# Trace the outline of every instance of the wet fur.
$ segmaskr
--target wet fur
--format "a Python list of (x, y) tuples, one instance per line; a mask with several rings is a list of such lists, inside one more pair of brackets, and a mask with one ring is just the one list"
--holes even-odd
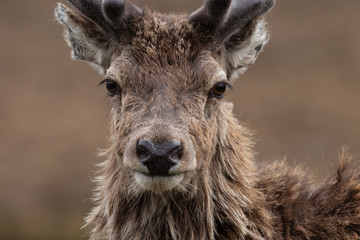
[[(96, 179), (97, 185), (94, 198), (95, 207), (86, 219), (86, 227), (91, 229), (91, 239), (136, 240), (229, 240), (246, 239), (250, 240), (273, 239), (360, 239), (360, 177), (358, 171), (349, 168), (352, 159), (345, 150), (340, 158), (340, 164), (337, 172), (320, 183), (313, 184), (308, 172), (298, 168), (289, 168), (283, 161), (263, 166), (257, 166), (254, 160), (252, 134), (243, 124), (238, 123), (231, 111), (232, 107), (224, 101), (204, 100), (209, 79), (217, 74), (214, 69), (219, 65), (224, 69), (228, 78), (233, 78), (238, 70), (253, 64), (259, 52), (268, 39), (264, 22), (260, 20), (252, 22), (231, 37), (227, 43), (213, 51), (214, 47), (208, 37), (197, 33), (183, 16), (167, 16), (148, 12), (141, 18), (137, 18), (129, 32), (133, 35), (126, 44), (116, 44), (95, 24), (77, 12), (60, 5), (56, 12), (57, 19), (67, 28), (65, 37), (73, 50), (73, 57), (93, 63), (105, 70), (112, 66), (121, 69), (121, 77), (128, 80), (123, 83), (131, 93), (124, 93), (124, 99), (113, 99), (110, 147), (101, 155), (105, 160), (100, 164)], [(128, 143), (144, 124), (138, 121), (146, 112), (146, 105), (155, 94), (159, 107), (175, 106), (179, 110), (175, 112), (157, 111), (148, 115), (152, 125), (164, 126), (163, 119), (171, 119), (171, 124), (187, 125), (189, 137), (195, 148), (198, 164), (195, 172), (186, 175), (184, 182), (169, 191), (159, 192), (145, 191), (137, 186), (123, 162), (126, 147)], [(166, 129), (158, 128), (154, 138), (166, 135)], [(190, 98), (176, 97), (177, 90)], [(126, 61), (117, 61), (115, 56), (120, 56)], [(150, 90), (160, 88), (161, 94)], [(210, 57), (217, 62), (212, 63)]]

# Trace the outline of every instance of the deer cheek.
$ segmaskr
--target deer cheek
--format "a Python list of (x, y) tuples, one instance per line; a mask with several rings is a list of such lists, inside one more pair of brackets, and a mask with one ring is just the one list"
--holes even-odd
[(204, 109), (204, 116), (206, 120), (207, 121), (211, 121), (216, 115), (218, 111), (219, 107), (219, 100), (215, 98), (209, 98), (207, 101), (207, 102)]

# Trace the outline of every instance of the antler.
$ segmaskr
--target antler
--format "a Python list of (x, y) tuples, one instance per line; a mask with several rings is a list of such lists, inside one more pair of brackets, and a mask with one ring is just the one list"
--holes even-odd
[(124, 24), (130, 17), (135, 16), (142, 14), (142, 10), (133, 4), (125, 0), (67, 0), (84, 15), (88, 18), (93, 21), (98, 25), (110, 35), (117, 38), (119, 37), (116, 33), (119, 29), (124, 28)]
[(231, 2), (231, 0), (207, 0), (202, 7), (190, 15), (190, 21), (194, 24), (198, 25), (201, 31), (210, 33), (211, 34), (215, 32), (218, 27), (222, 22), (230, 6)]
[(207, 0), (202, 7), (189, 16), (192, 23), (199, 28), (200, 31), (206, 33), (213, 35), (216, 40), (221, 42), (230, 37), (234, 33), (265, 13), (274, 5), (275, 0)]

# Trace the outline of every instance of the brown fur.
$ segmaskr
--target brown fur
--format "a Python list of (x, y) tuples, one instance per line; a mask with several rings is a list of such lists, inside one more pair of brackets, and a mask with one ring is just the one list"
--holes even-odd
[(274, 224), (277, 235), (276, 239), (353, 239), (360, 239), (360, 176), (353, 161), (353, 157), (348, 154), (347, 148), (344, 148), (340, 157), (340, 161), (338, 169), (336, 173), (323, 180), (320, 184), (313, 184), (307, 173), (299, 168), (291, 169), (286, 166), (284, 162), (279, 162), (262, 169), (261, 174), (264, 176), (259, 186), (267, 196), (267, 201), (275, 216)]
[[(305, 172), (299, 168), (291, 169), (283, 162), (277, 162), (268, 166), (256, 166), (254, 161), (252, 133), (233, 117), (231, 106), (223, 100), (211, 97), (208, 93), (216, 83), (230, 80), (239, 64), (246, 62), (252, 64), (257, 57), (259, 40), (263, 46), (268, 38), (262, 35), (261, 20), (255, 20), (238, 30), (220, 46), (213, 44), (210, 37), (199, 33), (185, 16), (168, 16), (146, 11), (140, 17), (134, 18), (127, 32), (128, 39), (124, 42), (115, 42), (94, 23), (79, 13), (59, 4), (56, 14), (59, 21), (66, 26), (66, 38), (73, 49), (75, 57), (94, 63), (106, 72), (105, 79), (115, 80), (122, 89), (121, 94), (112, 97), (112, 117), (110, 146), (103, 154), (104, 160), (100, 165), (94, 199), (96, 205), (86, 220), (86, 226), (91, 229), (91, 239), (178, 240), (295, 239), (360, 239), (360, 175), (347, 167), (352, 158), (344, 150), (338, 172), (321, 183), (314, 185)], [(160, 143), (172, 139), (180, 140), (184, 145), (184, 156), (175, 175), (182, 176), (180, 183), (169, 185), (175, 179), (171, 177), (154, 181), (140, 174), (142, 167), (136, 158), (134, 149), (137, 139), (150, 139), (154, 142)]]

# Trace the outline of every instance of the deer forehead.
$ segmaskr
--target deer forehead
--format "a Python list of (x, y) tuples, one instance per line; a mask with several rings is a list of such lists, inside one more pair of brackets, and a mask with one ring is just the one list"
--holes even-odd
[(203, 44), (202, 38), (184, 16), (154, 15), (146, 15), (133, 21), (133, 29), (136, 29), (134, 36), (126, 47), (120, 46), (114, 50), (112, 62), (108, 70), (106, 71), (108, 76), (113, 76), (122, 84), (137, 87), (142, 86), (147, 87), (157, 85), (162, 82), (169, 84), (174, 84), (178, 89), (180, 85), (188, 89), (211, 88), (214, 83), (226, 79), (226, 75), (224, 69), (221, 65), (221, 55), (213, 53), (208, 46)]
[(217, 82), (227, 81), (227, 75), (221, 63), (213, 53), (205, 50), (201, 51), (195, 59), (189, 59), (180, 54), (172, 60), (166, 59), (169, 57), (166, 53), (163, 57), (161, 49), (153, 48), (155, 53), (145, 52), (141, 53), (141, 61), (136, 60), (140, 56), (133, 53), (133, 49), (123, 50), (119, 56), (115, 57), (106, 73), (105, 78), (113, 79), (119, 82), (121, 86), (128, 89), (124, 89), (125, 91), (129, 90), (140, 91), (143, 89), (147, 90), (168, 87), (179, 93), (188, 92), (200, 92), (207, 91), (214, 86)]
[(186, 57), (190, 57), (198, 52), (200, 44), (200, 39), (194, 30), (192, 25), (188, 21), (185, 16), (180, 15), (172, 16), (168, 15), (152, 14), (149, 13), (140, 18), (137, 18), (135, 22), (133, 22), (133, 26), (136, 30), (131, 42), (131, 46), (136, 54), (146, 53), (148, 55), (180, 55)]

